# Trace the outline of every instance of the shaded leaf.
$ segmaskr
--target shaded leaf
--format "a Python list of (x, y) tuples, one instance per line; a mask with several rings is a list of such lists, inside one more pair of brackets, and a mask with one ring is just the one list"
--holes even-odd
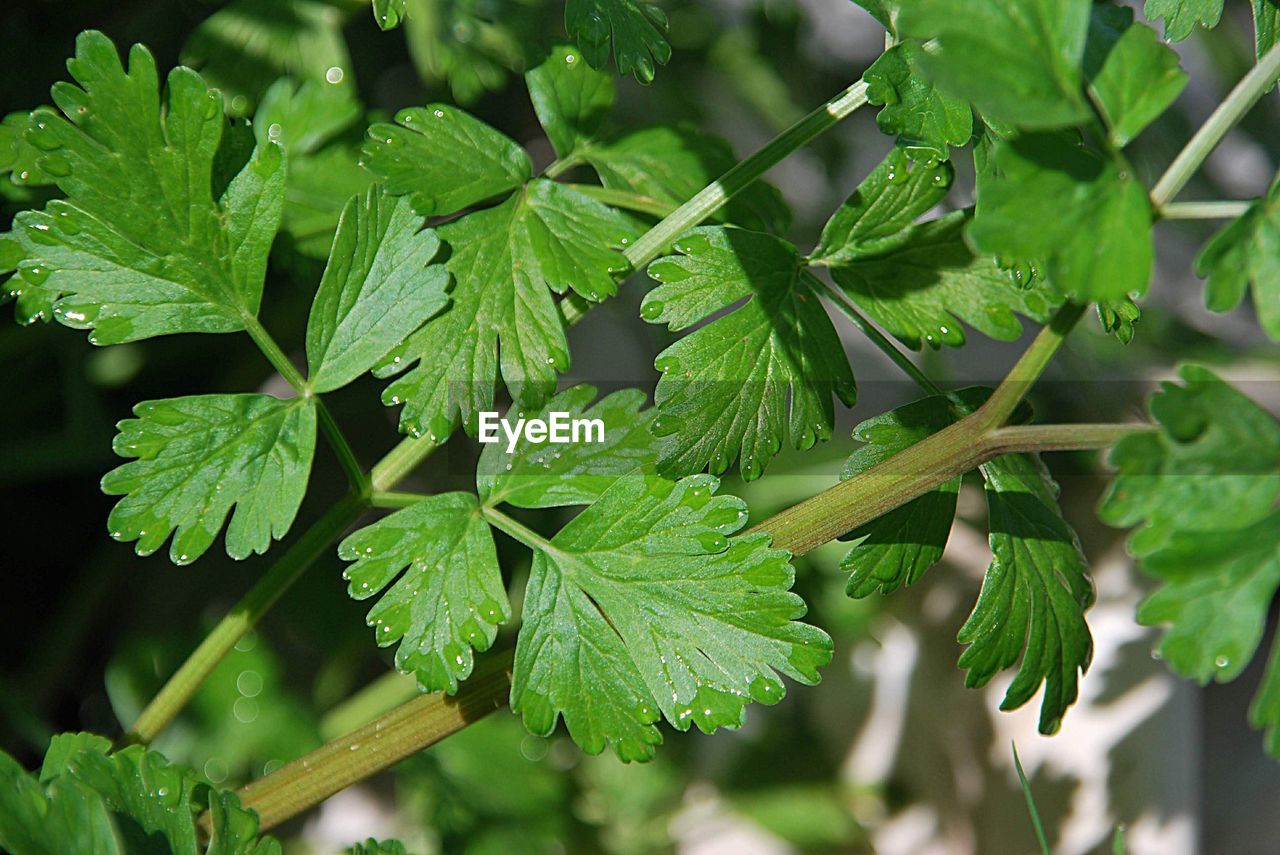
[(884, 107), (877, 115), (877, 124), (884, 133), (897, 136), (897, 144), (916, 159), (947, 160), (950, 147), (964, 146), (969, 140), (973, 129), (972, 111), (967, 103), (938, 89), (920, 73), (919, 66), (924, 49), (914, 40), (896, 44), (883, 53), (865, 73), (868, 101)]
[(668, 26), (667, 17), (660, 7), (644, 0), (567, 0), (565, 8), (565, 29), (574, 39), (591, 65), (599, 69), (609, 61), (610, 46), (620, 75), (633, 74), (638, 81), (649, 84), (653, 79), (657, 65), (663, 65), (670, 59), (671, 49), (665, 37)]
[(1263, 331), (1274, 341), (1280, 341), (1280, 173), (1266, 195), (1254, 203), (1246, 213), (1217, 234), (1203, 250), (1196, 261), (1196, 272), (1207, 279), (1206, 302), (1211, 311), (1223, 312), (1232, 310), (1241, 303), (1248, 288), (1252, 285), (1254, 306)]

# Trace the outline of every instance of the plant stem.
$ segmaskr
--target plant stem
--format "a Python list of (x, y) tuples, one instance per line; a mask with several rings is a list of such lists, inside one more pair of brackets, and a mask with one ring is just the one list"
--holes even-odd
[(1151, 191), (1151, 201), (1158, 212), (1175, 197), (1225, 136), (1280, 76), (1280, 42), (1272, 47), (1242, 79), (1204, 123), (1173, 161)]
[(395, 707), (422, 694), (414, 676), (396, 671), (390, 670), (330, 710), (322, 718), (319, 725), (320, 736), (327, 741), (338, 737), (366, 724)]
[(1159, 215), (1165, 220), (1194, 220), (1235, 219), (1245, 214), (1252, 205), (1252, 201), (1206, 201), (1198, 202), (1168, 203), (1159, 211)]
[(645, 195), (624, 190), (587, 184), (567, 184), (566, 186), (582, 194), (614, 207), (632, 211), (659, 218), (667, 217), (676, 210), (677, 206)]
[(363, 493), (369, 489), (369, 481), (352, 448), (337, 424), (324, 401), (310, 390), (305, 379), (301, 373), (257, 319), (247, 315), (244, 319), (246, 331), (272, 366), (300, 396), (313, 399), (316, 405), (320, 427), (336, 456), (353, 489)]
[(412, 471), (442, 443), (426, 437), (407, 437), (402, 440), (375, 465), (371, 472), (371, 484), (373, 492), (382, 492), (390, 490)]
[(407, 492), (383, 491), (373, 491), (369, 497), (370, 507), (388, 509), (401, 509), (418, 503), (430, 497), (424, 494)]
[(290, 586), (331, 544), (345, 529), (355, 522), (365, 505), (362, 497), (352, 494), (339, 501), (331, 510), (312, 525), (214, 628), (150, 702), (126, 734), (125, 742), (149, 743), (171, 722), (221, 660)]
[(813, 111), (777, 136), (754, 154), (737, 164), (716, 181), (706, 187), (658, 223), (623, 253), (633, 269), (638, 270), (666, 250), (676, 238), (705, 219), (788, 155), (845, 118), (867, 102), (865, 81), (859, 80), (841, 93)]
[(802, 274), (803, 278), (816, 293), (825, 294), (836, 307), (851, 320), (862, 333), (899, 368), (928, 394), (941, 396), (945, 394), (901, 349), (875, 327), (869, 319), (862, 315), (844, 293), (834, 286), (822, 280), (807, 269)]
[(514, 519), (492, 507), (485, 505), (481, 510), (484, 517), (491, 524), (528, 548), (535, 551), (545, 550), (549, 548), (550, 544), (548, 540)]
[(1084, 314), (1086, 306), (1069, 302), (1059, 309), (1048, 325), (1044, 327), (982, 407), (975, 413), (986, 432), (1004, 424), (1040, 376), (1067, 336)]
[[(1053, 425), (1004, 427), (975, 437), (961, 426), (975, 421), (976, 414), (948, 429), (953, 437), (939, 443), (950, 456), (910, 454), (944, 434), (936, 434), (908, 450), (791, 509), (779, 514), (752, 530), (773, 532), (775, 544), (799, 554), (842, 534), (953, 477), (1003, 453), (1103, 449), (1134, 433), (1155, 429), (1145, 424)], [(439, 694), (417, 696), (346, 736), (334, 740), (319, 749), (240, 790), (241, 805), (258, 811), (264, 829), (301, 813), (346, 786), (385, 769), (414, 752), (429, 746), (475, 721), (465, 711), (478, 710), (482, 715), (507, 703), (513, 654), (509, 650), (477, 659), (476, 671), (451, 699)], [(363, 722), (371, 709), (410, 694), (414, 687), (395, 674), (378, 680), (333, 712), (348, 722)], [(545, 539), (500, 512), (485, 507), (484, 515), (492, 524), (534, 549), (546, 549)], [(798, 508), (817, 502), (820, 513), (807, 518), (817, 536), (790, 525), (789, 517)], [(863, 500), (849, 509), (835, 508), (830, 496), (852, 486)], [(910, 489), (895, 489), (900, 474), (886, 474), (885, 467), (898, 461), (898, 472), (907, 472), (914, 486)], [(929, 477), (929, 466), (939, 465), (949, 474), (936, 478)], [(968, 446), (955, 443), (953, 438), (969, 433)], [(379, 734), (386, 739), (376, 757)], [(838, 517), (834, 525), (827, 524), (829, 517)], [(892, 498), (880, 501), (891, 490)]]
[[(239, 790), (241, 805), (258, 813), (261, 830), (271, 828), (313, 806), (355, 782), (368, 777), (432, 745), (506, 704), (514, 653), (511, 648), (479, 659), (474, 672), (452, 697), (439, 693), (423, 695), (399, 706), (369, 724), (335, 740)], [(208, 825), (208, 814), (201, 818), (201, 825)]]

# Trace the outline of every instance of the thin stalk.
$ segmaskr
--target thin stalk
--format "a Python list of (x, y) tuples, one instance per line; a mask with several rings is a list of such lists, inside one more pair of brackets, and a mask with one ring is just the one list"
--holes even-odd
[(150, 702), (127, 732), (125, 742), (149, 743), (166, 727), (186, 704), (215, 667), (245, 634), (308, 567), (329, 548), (333, 541), (358, 518), (365, 505), (361, 496), (348, 495), (309, 528), (214, 628)]
[(547, 166), (541, 175), (549, 179), (554, 179), (573, 168), (579, 165), (583, 162), (580, 156), (576, 154), (572, 154), (565, 158), (557, 159)]
[(485, 505), (481, 510), (484, 517), (489, 523), (525, 546), (535, 551), (546, 550), (551, 547), (549, 541), (531, 529), (491, 506)]
[(369, 488), (368, 478), (360, 464), (350, 444), (340, 429), (324, 401), (310, 390), (304, 377), (255, 316), (245, 316), (244, 321), (246, 331), (267, 360), (286, 382), (303, 397), (313, 398), (316, 405), (320, 427), (336, 456), (352, 487), (358, 492), (366, 492)]
[(667, 217), (677, 209), (676, 205), (645, 195), (629, 191), (588, 184), (571, 184), (564, 185), (574, 190), (611, 206), (659, 218)]
[[(479, 659), (474, 672), (452, 697), (440, 693), (421, 695), (347, 735), (334, 740), (239, 790), (241, 805), (257, 812), (262, 830), (268, 829), (306, 810), (357, 781), (365, 779), (430, 746), (505, 705), (509, 691), (514, 652), (511, 648)], [(201, 818), (201, 825), (208, 826), (208, 813)]]
[(941, 396), (945, 394), (908, 356), (865, 317), (858, 310), (842, 291), (806, 270), (802, 274), (804, 279), (816, 293), (826, 295), (833, 304), (882, 352), (888, 357), (927, 394)]
[(1199, 129), (1170, 165), (1151, 191), (1151, 200), (1157, 210), (1164, 208), (1181, 190), (1225, 136), (1280, 76), (1280, 43), (1276, 43), (1240, 81)]
[(440, 443), (427, 437), (407, 437), (402, 440), (375, 465), (371, 472), (371, 483), (373, 492), (389, 491), (419, 465), (422, 461), (439, 447)]
[(368, 723), (397, 706), (421, 695), (421, 691), (414, 676), (396, 671), (388, 671), (360, 690), (327, 712), (320, 721), (319, 730), (321, 737), (327, 741), (354, 730)]
[(1159, 215), (1165, 220), (1196, 220), (1235, 219), (1245, 214), (1253, 204), (1251, 201), (1206, 201), (1200, 202), (1167, 203), (1159, 211)]
[(735, 195), (760, 177), (784, 158), (845, 118), (867, 102), (865, 82), (860, 80), (788, 128), (754, 154), (737, 164), (716, 181), (706, 187), (666, 217), (627, 249), (624, 254), (633, 269), (639, 269), (665, 251), (674, 240), (718, 210)]
[[(1132, 433), (1153, 429), (1143, 424), (1057, 425), (1001, 428), (976, 437), (962, 422), (950, 427), (951, 436), (935, 443), (944, 453), (913, 454), (944, 434), (936, 434), (908, 450), (773, 518), (754, 529), (773, 533), (775, 544), (801, 554), (919, 495), (934, 486), (1003, 453), (1106, 448)], [(478, 659), (475, 672), (451, 699), (441, 694), (423, 695), (403, 703), (369, 723), (240, 790), (241, 805), (258, 811), (264, 830), (297, 815), (346, 786), (370, 776), (466, 727), (476, 719), (470, 712), (484, 714), (505, 704), (510, 690), (512, 654), (511, 650)], [(341, 707), (343, 721), (363, 723), (370, 709), (411, 691), (413, 686), (388, 676), (377, 681)], [(504, 514), (485, 507), (484, 516), (497, 527), (532, 548), (547, 549), (547, 540)], [(790, 524), (791, 513), (816, 501), (822, 513), (806, 517), (807, 531)], [(833, 493), (852, 489), (861, 500), (852, 505), (830, 501)], [(905, 477), (914, 485), (909, 489), (896, 489)], [(955, 440), (967, 435), (967, 446)], [(892, 498), (880, 500), (890, 490)], [(891, 463), (896, 471), (885, 472)], [(944, 474), (934, 478), (934, 469)]]
[(390, 491), (373, 491), (369, 497), (370, 507), (386, 509), (400, 509), (408, 507), (429, 498), (427, 495), (418, 493)]
[(1086, 306), (1069, 302), (1060, 308), (1048, 325), (1044, 327), (982, 407), (974, 414), (986, 430), (991, 430), (1004, 424), (1038, 379), (1047, 365), (1085, 312)]

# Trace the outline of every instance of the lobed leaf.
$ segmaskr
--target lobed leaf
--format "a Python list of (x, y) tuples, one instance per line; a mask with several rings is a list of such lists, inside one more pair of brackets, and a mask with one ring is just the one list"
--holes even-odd
[(272, 141), (283, 147), (290, 156), (292, 169), (294, 158), (314, 152), (350, 126), (362, 115), (361, 105), (350, 85), (332, 84), (326, 81), (307, 80), (296, 86), (292, 80), (281, 77), (266, 90), (254, 115), (252, 128), (260, 146)]
[(388, 387), (382, 398), (388, 404), (404, 403), (400, 426), (408, 432), (447, 436), (460, 419), (473, 431), (478, 412), (492, 409), (498, 372), (521, 407), (539, 407), (555, 386), (557, 373), (568, 369), (569, 359), (563, 321), (551, 296), (571, 289), (588, 300), (600, 300), (617, 292), (613, 274), (626, 268), (626, 260), (613, 248), (634, 238), (638, 231), (630, 218), (565, 186), (537, 178), (500, 205), (473, 213), (438, 228), (437, 233), (452, 249), (446, 264), (455, 281), (450, 305), (395, 351), (379, 372), (383, 377), (417, 361), (417, 366)]
[[(189, 770), (173, 766), (159, 754), (136, 745), (111, 753), (109, 740), (89, 734), (60, 734), (53, 738), (38, 778), (26, 773), (10, 756), (0, 754), (0, 847), (27, 855), (80, 852), (98, 855), (116, 855), (161, 849), (174, 855), (280, 855), (280, 843), (268, 837), (258, 838), (258, 819), (254, 813), (241, 807), (235, 793), (215, 790)], [(197, 817), (207, 809), (210, 818), (207, 828), (197, 831)]]
[(877, 115), (877, 124), (884, 133), (896, 136), (898, 145), (914, 158), (925, 160), (947, 160), (950, 147), (959, 147), (968, 143), (973, 131), (973, 111), (967, 103), (940, 90), (921, 73), (919, 66), (925, 51), (918, 41), (911, 40), (895, 44), (883, 53), (864, 74), (869, 102), (884, 107)]
[(1089, 106), (1082, 96), (1080, 66), (1092, 3), (1088, 0), (918, 0), (900, 5), (895, 19), (897, 34), (927, 42), (920, 58), (921, 67), (934, 83), (976, 107), (984, 116), (1024, 128), (1050, 128), (1076, 124), (1090, 118)]
[(448, 272), (442, 265), (430, 265), (441, 245), (432, 230), (422, 230), (422, 219), (414, 213), (408, 198), (394, 199), (379, 187), (349, 201), (339, 221), (329, 259), (311, 308), (306, 337), (310, 387), (321, 393), (342, 387), (375, 366), (447, 303)]
[(572, 47), (559, 46), (553, 49), (545, 61), (524, 76), (538, 118), (559, 158), (568, 160), (595, 137), (613, 105), (615, 90), (613, 77), (590, 67)]
[(234, 505), (226, 536), (226, 553), (237, 560), (267, 550), (272, 539), (280, 539), (288, 532), (305, 492), (315, 445), (316, 413), (313, 399), (280, 400), (263, 394), (218, 394), (142, 402), (133, 409), (138, 418), (121, 421), (112, 447), (119, 456), (137, 458), (104, 475), (101, 487), (105, 494), (122, 496), (107, 520), (113, 539), (135, 542), (138, 555), (151, 555), (173, 534), (169, 557), (177, 564), (191, 563), (209, 548)]
[(1252, 0), (1252, 6), (1255, 28), (1256, 55), (1259, 60), (1280, 40), (1280, 3), (1275, 0)]
[(1186, 85), (1189, 76), (1180, 68), (1178, 55), (1159, 40), (1154, 30), (1133, 20), (1133, 10), (1097, 3), (1093, 8), (1084, 60), (1089, 92), (1108, 128), (1110, 142), (1117, 148), (1123, 148), (1173, 103)]
[(552, 413), (562, 413), (571, 419), (599, 420), (603, 427), (603, 442), (568, 441), (531, 443), (522, 434), (513, 452), (507, 453), (507, 437), (485, 447), (477, 467), (477, 486), (481, 502), (491, 506), (503, 503), (528, 509), (590, 504), (620, 477), (642, 467), (652, 466), (657, 459), (656, 440), (651, 431), (656, 410), (641, 411), (647, 397), (640, 390), (626, 389), (611, 394), (592, 405), (598, 391), (590, 385), (576, 385), (555, 396), (533, 418), (550, 419)]
[(1182, 41), (1192, 34), (1197, 25), (1210, 29), (1217, 25), (1223, 12), (1224, 0), (1145, 0), (1144, 15), (1151, 20), (1164, 20), (1166, 40), (1173, 42)]
[[(1233, 680), (1247, 668), (1262, 640), (1273, 600), (1280, 585), (1280, 512), (1275, 509), (1280, 493), (1280, 421), (1203, 367), (1187, 365), (1180, 370), (1182, 384), (1166, 383), (1150, 402), (1150, 411), (1160, 430), (1133, 434), (1118, 443), (1110, 460), (1118, 472), (1100, 507), (1100, 518), (1113, 525), (1138, 526), (1128, 545), (1144, 570), (1162, 584), (1139, 607), (1140, 622), (1166, 628), (1159, 645), (1160, 654), (1177, 672), (1204, 682)], [(1265, 729), (1268, 751), (1280, 757), (1280, 648), (1274, 649), (1249, 714), (1254, 726)]]
[(901, 245), (917, 219), (935, 207), (949, 192), (955, 176), (950, 162), (937, 160), (913, 162), (904, 151), (895, 149), (863, 180), (825, 225), (818, 243), (808, 260), (812, 264), (838, 265), (877, 255)]
[(610, 45), (620, 75), (633, 74), (638, 81), (647, 84), (653, 80), (657, 65), (663, 65), (670, 59), (671, 49), (665, 37), (668, 26), (667, 17), (660, 7), (644, 0), (567, 0), (565, 8), (565, 27), (592, 66), (600, 68), (608, 63)]
[(959, 211), (903, 231), (897, 247), (831, 269), (835, 283), (873, 320), (911, 348), (918, 349), (926, 344), (935, 349), (944, 344), (959, 347), (966, 342), (961, 320), (995, 340), (1014, 341), (1023, 332), (1018, 314), (1045, 323), (1063, 299), (1039, 280), (1023, 287), (990, 256), (977, 256), (963, 240), (963, 230), (971, 220), (970, 214)]
[(519, 188), (531, 177), (532, 167), (527, 154), (515, 141), (462, 110), (445, 104), (430, 104), (423, 108), (408, 108), (396, 114), (396, 124), (376, 123), (369, 128), (364, 153), (366, 167), (395, 195), (408, 195), (416, 211), (425, 217), (446, 215)]
[(474, 496), (464, 493), (447, 493), (422, 500), (348, 536), (339, 546), (339, 557), (353, 563), (344, 572), (352, 599), (364, 600), (386, 590), (368, 614), (367, 622), (374, 627), (378, 646), (400, 643), (396, 656), (396, 668), (415, 673), (422, 690), (456, 692), (459, 682), (470, 675), (474, 664), (473, 650), (486, 651), (495, 639), (498, 625), (510, 619), (511, 613), (491, 533)]
[(662, 374), (654, 396), (659, 416), (652, 430), (663, 438), (658, 467), (663, 474), (686, 475), (707, 468), (718, 475), (739, 458), (744, 478), (755, 479), (781, 447), (787, 425), (794, 447), (807, 448), (830, 435), (834, 417), (832, 393), (851, 406), (856, 394), (853, 375), (836, 332), (815, 294), (801, 283), (802, 263), (793, 245), (762, 233), (716, 227), (695, 228), (675, 244), (680, 255), (658, 259), (648, 269), (649, 276), (662, 284), (650, 291), (642, 306), (642, 316), (653, 323), (666, 323), (673, 330), (683, 329), (747, 297), (745, 304), (689, 334), (660, 353), (654, 364)]
[(1036, 455), (1009, 454), (983, 465), (993, 557), (973, 611), (957, 636), (958, 641), (967, 646), (958, 663), (966, 671), (967, 686), (982, 687), (999, 671), (1022, 661), (1000, 707), (1004, 711), (1026, 704), (1044, 685), (1039, 724), (1041, 733), (1056, 733), (1066, 710), (1078, 697), (1078, 676), (1088, 670), (1092, 655), (1092, 638), (1083, 614), (1095, 598), (1085, 559), (1074, 531), (1064, 520), (1057, 504), (1058, 488)]
[(599, 753), (609, 743), (623, 760), (648, 760), (661, 737), (655, 725), (663, 717), (680, 731), (696, 724), (704, 732), (741, 725), (748, 700), (775, 703), (784, 693), (779, 673), (808, 684), (818, 682), (817, 669), (831, 660), (831, 641), (822, 631), (796, 621), (805, 613), (804, 603), (789, 590), (794, 580), (787, 553), (769, 548), (766, 534), (733, 536), (745, 523), (747, 511), (739, 499), (712, 496), (719, 482), (709, 476), (697, 476), (674, 483), (636, 472), (619, 480), (536, 553), (526, 593), (522, 630), (517, 645), (511, 704), (534, 733), (549, 734), (562, 716), (572, 737), (587, 753)]
[(994, 255), (1044, 259), (1049, 282), (1064, 296), (1089, 301), (1115, 300), (1147, 291), (1155, 259), (1150, 232), (1152, 213), (1146, 190), (1119, 158), (1105, 160), (1086, 150), (1068, 134), (1031, 134), (996, 143), (990, 168), (979, 174), (976, 215), (967, 235), (976, 250)]
[(1254, 203), (1245, 214), (1218, 233), (1203, 250), (1196, 261), (1197, 274), (1208, 279), (1206, 290), (1206, 304), (1211, 311), (1224, 312), (1233, 309), (1241, 303), (1247, 290), (1252, 286), (1254, 307), (1263, 330), (1273, 341), (1280, 341), (1280, 173), (1265, 196)]
[(37, 161), (68, 198), (50, 202), (43, 211), (26, 211), (16, 216), (14, 234), (26, 256), (18, 268), (27, 288), (42, 291), (60, 323), (90, 331), (91, 343), (112, 344), (179, 332), (227, 332), (240, 330), (259, 309), (268, 254), (282, 215), (284, 172), (281, 151), (273, 145), (261, 146), (214, 200), (215, 173), (224, 126), (219, 97), (190, 69), (175, 68), (168, 77), (168, 100), (162, 111), (155, 59), (142, 45), (133, 46), (127, 73), (109, 39), (94, 30), (79, 35), (75, 56), (67, 65), (80, 87), (60, 82), (52, 91), (62, 116), (45, 109), (34, 114), (27, 140), (44, 153)]

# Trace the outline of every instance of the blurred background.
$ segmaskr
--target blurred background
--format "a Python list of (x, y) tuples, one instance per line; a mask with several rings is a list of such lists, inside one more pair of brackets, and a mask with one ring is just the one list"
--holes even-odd
[[(624, 766), (611, 756), (586, 757), (564, 736), (533, 738), (505, 710), (278, 830), (290, 853), (333, 853), (369, 835), (401, 838), (413, 852), (1018, 853), (1038, 851), (1012, 761), (1015, 741), (1056, 853), (1107, 851), (1116, 825), (1122, 824), (1132, 853), (1267, 853), (1280, 851), (1280, 767), (1245, 721), (1262, 662), (1231, 685), (1199, 687), (1175, 679), (1151, 656), (1152, 634), (1133, 621), (1146, 584), (1125, 557), (1120, 534), (1097, 524), (1093, 511), (1104, 481), (1096, 455), (1056, 455), (1048, 462), (1063, 485), (1063, 506), (1091, 558), (1099, 598), (1090, 615), (1097, 650), (1080, 699), (1056, 737), (1035, 734), (1036, 701), (1013, 715), (996, 711), (1007, 680), (977, 692), (964, 689), (955, 640), (989, 562), (980, 489), (967, 485), (946, 560), (914, 588), (857, 602), (845, 598), (838, 543), (800, 560), (797, 588), (837, 645), (820, 687), (796, 688), (776, 707), (751, 707), (746, 728), (712, 737), (670, 733), (653, 764)], [(87, 729), (115, 735), (278, 553), (235, 564), (215, 549), (193, 567), (175, 568), (163, 554), (144, 560), (108, 538), (98, 478), (116, 463), (110, 449), (114, 423), (144, 398), (273, 387), (266, 364), (239, 336), (177, 337), (96, 350), (79, 334), (47, 324), (24, 328), (0, 323), (0, 501), (8, 559), (0, 633), (0, 746), (30, 767), (56, 731)], [(550, 161), (520, 75), (563, 38), (561, 0), (411, 0), (408, 25), (382, 34), (365, 3), (315, 0), (116, 0), (6, 0), (0, 13), (0, 107), (5, 114), (45, 104), (80, 29), (101, 28), (119, 44), (146, 42), (165, 68), (185, 61), (223, 90), (230, 113), (249, 116), (277, 78), (320, 79), (338, 69), (357, 106), (291, 177), (290, 214), (274, 252), (262, 316), (279, 340), (300, 353), (304, 321), (341, 203), (368, 183), (355, 158), (367, 122), (434, 99), (459, 102)], [(317, 564), (224, 664), (156, 747), (223, 786), (239, 785), (322, 743), (405, 695), (405, 680), (389, 674), (392, 651), (374, 648), (361, 605), (347, 598), (336, 555)], [(620, 80), (617, 127), (683, 120), (725, 137), (740, 158), (860, 76), (883, 46), (883, 31), (849, 0), (668, 0), (673, 58), (648, 87)], [(1280, 410), (1280, 356), (1246, 313), (1205, 313), (1192, 261), (1214, 224), (1169, 222), (1158, 227), (1159, 271), (1134, 341), (1125, 347), (1086, 322), (1053, 366), (1032, 402), (1051, 421), (1133, 419), (1151, 387), (1184, 358), (1208, 361), (1272, 411)], [(861, 393), (830, 443), (776, 460), (762, 481), (724, 485), (748, 499), (756, 520), (834, 483), (855, 423), (918, 396), (838, 315)], [(891, 147), (867, 107), (769, 174), (795, 213), (788, 236), (807, 250), (827, 217)], [(1177, 46), (1192, 80), (1179, 103), (1133, 146), (1137, 168), (1151, 181), (1253, 60), (1248, 4), (1230, 1), (1222, 24)], [(670, 341), (665, 330), (636, 320), (645, 284), (635, 279), (572, 331), (574, 369), (563, 381), (654, 387), (653, 357)], [(1273, 92), (1221, 146), (1183, 198), (1230, 199), (1259, 195), (1280, 163), (1280, 97)], [(333, 410), (367, 464), (396, 443), (395, 412), (379, 404), (380, 383), (367, 378), (333, 395)], [(933, 377), (961, 385), (996, 382), (1022, 349), (972, 336), (965, 349), (922, 355)], [(404, 486), (431, 492), (468, 487), (474, 451), (462, 437)], [(345, 483), (331, 455), (321, 451), (295, 533), (329, 506)], [(0, 179), (0, 228), (23, 208), (42, 204), (50, 191)], [(526, 571), (527, 553), (499, 540), (516, 591)], [(972, 166), (960, 152), (953, 205), (969, 204)]]

